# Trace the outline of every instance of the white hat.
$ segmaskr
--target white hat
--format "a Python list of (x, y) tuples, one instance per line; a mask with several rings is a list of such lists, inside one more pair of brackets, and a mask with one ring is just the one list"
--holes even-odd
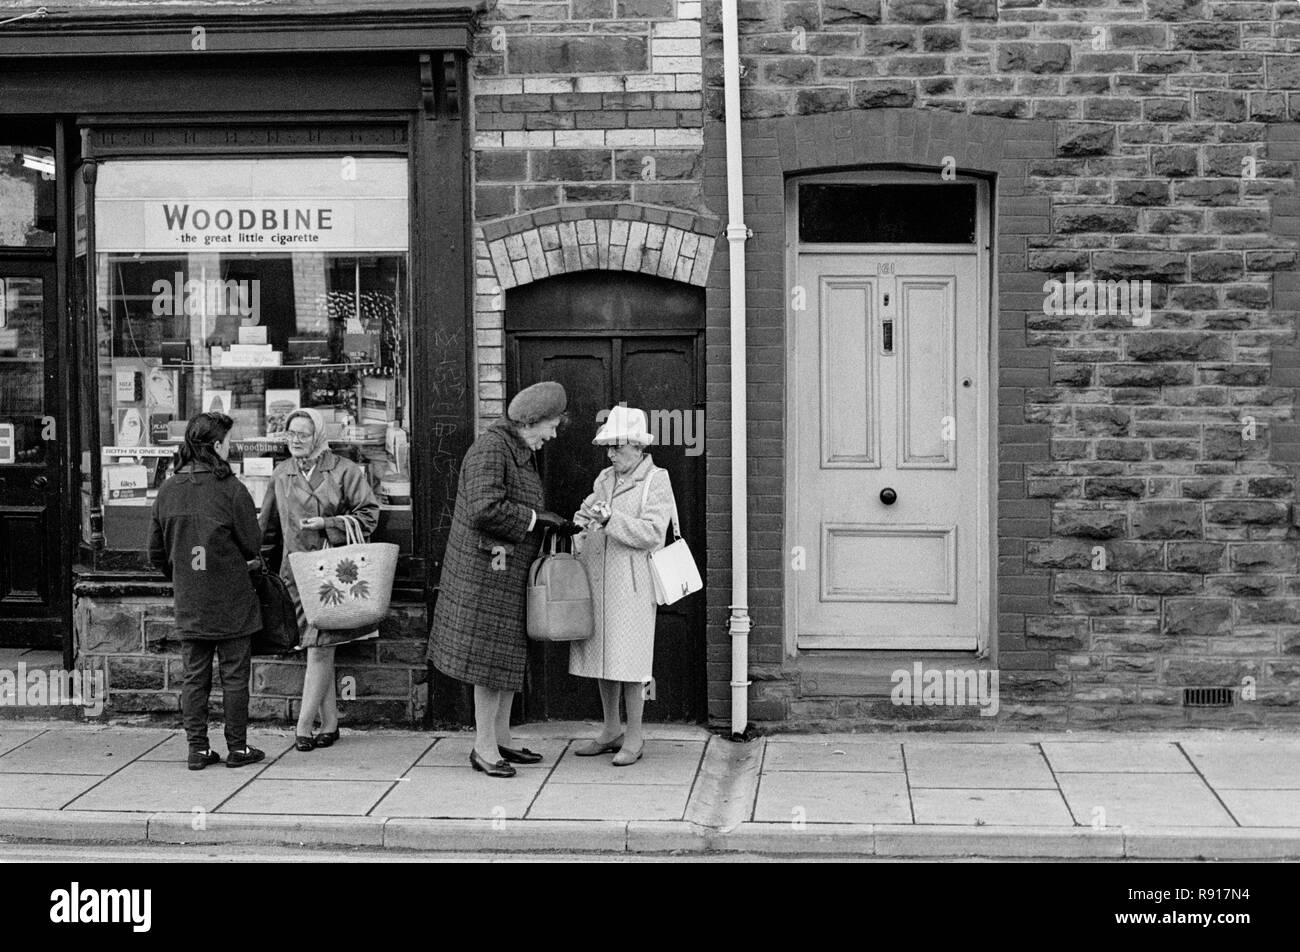
[(620, 445), (631, 443), (651, 446), (654, 442), (654, 437), (649, 431), (646, 415), (642, 410), (629, 408), (624, 404), (619, 404), (611, 409), (592, 442), (596, 445)]

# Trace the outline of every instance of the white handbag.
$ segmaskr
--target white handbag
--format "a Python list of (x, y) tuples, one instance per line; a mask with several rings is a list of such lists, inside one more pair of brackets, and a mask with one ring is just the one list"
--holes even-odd
[[(703, 583), (696, 563), (685, 539), (681, 537), (677, 508), (674, 500), (671, 524), (675, 540), (669, 544), (649, 554), (650, 573), (654, 584), (656, 603), (660, 605), (672, 604), (684, 597), (703, 588)], [(647, 501), (651, 479), (657, 468), (646, 475), (642, 498), (642, 511)]]

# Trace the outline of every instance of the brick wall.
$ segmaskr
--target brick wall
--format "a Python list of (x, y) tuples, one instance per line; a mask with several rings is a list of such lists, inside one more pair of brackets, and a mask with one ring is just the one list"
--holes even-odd
[(712, 259), (717, 223), (703, 202), (701, 150), (703, 141), (700, 4), (691, 0), (536, 0), (492, 5), (481, 26), (471, 63), (471, 117), (473, 124), (478, 425), (481, 429), (504, 412), (504, 315), (512, 286), (586, 268), (631, 270), (703, 285)]
[[(1043, 0), (741, 0), (742, 108), (745, 130), (750, 313), (750, 457), (752, 719), (785, 722), (914, 723), (913, 711), (819, 693), (784, 650), (782, 514), (785, 494), (783, 453), (785, 316), (783, 175), (893, 163), (936, 170), (951, 155), (961, 170), (991, 174), (996, 194), (998, 533), (996, 664), (1001, 671), (1002, 714), (988, 721), (1097, 726), (1179, 723), (1295, 723), (1300, 720), (1300, 584), (1294, 510), (1300, 430), (1293, 420), (1300, 361), (1296, 346), (1296, 138), (1289, 122), (1300, 107), (1300, 5), (1189, 0), (1063, 3)], [(724, 718), (729, 539), (726, 513), (728, 348), (725, 256), (720, 256), (709, 289), (710, 403), (710, 662), (712, 715)], [(1044, 314), (1044, 282), (1070, 271), (1082, 278), (1152, 280), (1157, 308), (1148, 328), (1114, 317)], [(722, 180), (711, 177), (722, 161), (720, 2), (704, 4), (708, 201), (725, 210)], [(1256, 694), (1224, 712), (1182, 709), (1182, 687), (1241, 686), (1251, 678)], [(928, 708), (919, 723), (965, 716)], [(1105, 569), (1093, 568), (1096, 547), (1106, 552)]]

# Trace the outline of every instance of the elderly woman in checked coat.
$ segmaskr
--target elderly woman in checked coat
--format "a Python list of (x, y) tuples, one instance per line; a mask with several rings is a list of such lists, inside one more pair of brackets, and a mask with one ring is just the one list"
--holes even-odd
[(561, 384), (545, 381), (522, 390), (508, 405), (507, 418), (494, 424), (472, 444), (461, 465), (452, 524), (432, 623), (427, 658), (443, 673), (474, 685), (476, 739), (469, 759), (473, 768), (495, 778), (515, 776), (514, 764), (537, 763), (542, 756), (527, 749), (511, 747), (510, 715), (514, 694), (522, 688), (526, 661), (526, 591), (528, 571), (539, 550), (543, 528), (570, 535), (579, 531), (574, 523), (545, 509), (541, 481), (532, 454), (556, 435), (568, 399)]
[[(574, 749), (577, 756), (593, 756), (614, 751), (613, 766), (629, 766), (642, 758), (644, 745), (642, 726), (645, 684), (652, 680), (654, 638), (657, 607), (648, 555), (662, 546), (676, 503), (667, 471), (657, 468), (644, 448), (654, 442), (643, 411), (621, 405), (613, 408), (592, 443), (605, 446), (610, 465), (597, 476), (592, 493), (586, 497), (573, 521), (584, 528), (579, 540), (579, 558), (587, 571), (593, 597), (594, 635), (588, 640), (570, 643), (570, 674), (597, 679), (605, 721), (603, 730), (596, 738)], [(628, 711), (626, 731), (620, 725), (620, 697)]]

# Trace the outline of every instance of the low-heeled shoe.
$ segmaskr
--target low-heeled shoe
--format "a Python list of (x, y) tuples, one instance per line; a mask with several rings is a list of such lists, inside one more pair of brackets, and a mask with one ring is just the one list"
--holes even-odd
[(620, 750), (625, 736), (621, 734), (607, 743), (603, 744), (594, 739), (581, 746), (574, 748), (573, 752), (576, 756), (585, 757), (596, 756), (607, 753), (614, 753)]
[(532, 764), (539, 763), (544, 757), (540, 754), (532, 751), (527, 748), (515, 749), (499, 745), (497, 746), (504, 760), (516, 764)]
[(221, 762), (221, 757), (214, 751), (209, 749), (205, 751), (190, 751), (188, 756), (187, 765), (189, 770), (201, 770), (210, 765), (213, 765)]
[(477, 754), (477, 751), (472, 749), (470, 755), (470, 761), (474, 770), (484, 773), (491, 777), (514, 777), (517, 773), (514, 767), (504, 760), (499, 760), (493, 765)]
[(316, 747), (327, 748), (331, 746), (340, 739), (340, 731), (336, 728), (334, 731), (317, 733), (314, 737), (314, 742)]

